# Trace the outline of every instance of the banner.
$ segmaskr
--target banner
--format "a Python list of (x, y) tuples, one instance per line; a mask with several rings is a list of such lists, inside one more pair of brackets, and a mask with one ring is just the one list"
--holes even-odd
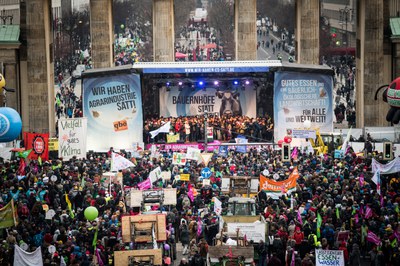
[(170, 135), (172, 134), (167, 134), (167, 143), (175, 143), (180, 139), (180, 135), (178, 134)]
[(274, 135), (275, 141), (282, 140), (286, 134), (286, 129), (304, 128), (303, 121), (311, 121), (311, 129), (318, 129), (322, 132), (329, 132), (333, 131), (333, 124), (332, 77), (328, 75), (308, 73), (292, 72), (275, 72), (274, 97)]
[(58, 143), (58, 139), (56, 138), (49, 138), (48, 149), (50, 151), (58, 151), (59, 147)]
[(345, 266), (343, 250), (329, 250), (315, 249), (316, 257), (316, 266), (333, 266), (331, 265), (340, 266)]
[(87, 120), (87, 149), (97, 151), (107, 151), (111, 146), (115, 149), (125, 149), (131, 146), (131, 142), (143, 143), (143, 128), (142, 103), (140, 79), (139, 75), (131, 74), (118, 74), (111, 76), (83, 78), (83, 88), (82, 92), (83, 98), (83, 113)]
[(146, 180), (137, 184), (137, 185), (140, 191), (141, 190), (146, 190), (151, 188), (152, 186), (152, 184), (150, 178), (147, 178)]
[(374, 159), (372, 159), (371, 168), (372, 168), (372, 172), (375, 173), (379, 170), (380, 173), (383, 174), (390, 174), (400, 172), (400, 157), (396, 157), (395, 159), (386, 164), (382, 164), (377, 161)]
[(82, 158), (86, 157), (86, 147), (87, 125), (87, 118), (71, 118), (69, 119), (60, 119), (58, 123), (59, 133), (59, 141), (58, 139), (59, 146), (58, 153), (58, 157), (63, 159), (63, 161), (69, 161), (74, 155), (78, 158)]
[(15, 225), (16, 225), (16, 218), (17, 212), (16, 214), (16, 209), (14, 209), (14, 202), (13, 198), (11, 201), (2, 208), (0, 210), (0, 229), (5, 228), (11, 227)]
[(296, 129), (292, 129), (292, 137), (295, 138), (306, 138), (315, 139), (316, 137), (316, 131), (314, 130), (308, 130)]
[(266, 228), (265, 224), (259, 221), (255, 221), (257, 222), (249, 223), (227, 223), (227, 231), (228, 233), (237, 234), (238, 229), (241, 234), (246, 236), (248, 241), (253, 241), (257, 244), (261, 240), (265, 241), (265, 234)]
[(171, 86), (167, 88), (163, 86), (160, 90), (160, 116), (167, 117), (191, 116), (202, 115), (206, 112), (209, 114), (216, 114), (220, 116), (226, 114), (242, 115), (254, 118), (256, 117), (256, 95), (257, 91), (252, 89), (240, 90), (241, 91), (236, 90), (216, 91), (215, 88), (195, 89), (197, 90), (185, 89), (180, 91), (178, 86)]
[(112, 156), (111, 171), (116, 171), (123, 170), (129, 167), (133, 167), (135, 166), (134, 163), (123, 157), (122, 155), (112, 152)]
[(264, 190), (267, 194), (269, 196), (274, 199), (277, 199), (284, 194), (290, 194), (291, 192), (296, 190), (296, 181), (298, 177), (298, 172), (293, 171), (293, 172), (289, 177), (288, 179), (281, 181), (276, 181), (263, 176), (264, 175), (260, 175), (260, 190)]
[(41, 247), (38, 247), (35, 251), (30, 253), (25, 251), (18, 246), (19, 245), (14, 245), (14, 265), (23, 266), (43, 266), (43, 261), (42, 256)]
[(172, 164), (179, 165), (185, 165), (186, 163), (186, 154), (184, 153), (179, 153), (175, 152), (173, 153)]
[(195, 161), (199, 160), (201, 152), (201, 150), (197, 148), (189, 147), (187, 148), (186, 159), (191, 160), (195, 160)]
[[(217, 197), (213, 197), (214, 203), (214, 212), (219, 216), (221, 215), (222, 211), (222, 203)], [(203, 181), (204, 183), (204, 180)]]
[(48, 150), (49, 134), (47, 133), (42, 134), (36, 133), (34, 133), (24, 132), (24, 136), (25, 148), (27, 150), (32, 149), (32, 151), (27, 158), (33, 160), (37, 160), (40, 156), (43, 161), (49, 160), (48, 159)]

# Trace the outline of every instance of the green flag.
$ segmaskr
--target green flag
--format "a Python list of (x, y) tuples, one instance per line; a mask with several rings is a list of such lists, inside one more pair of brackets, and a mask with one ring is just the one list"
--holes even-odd
[(317, 215), (317, 237), (320, 238), (320, 228), (322, 224), (322, 218), (318, 212)]
[(18, 157), (26, 159), (29, 155), (31, 153), (32, 149), (28, 149), (30, 150), (21, 151), (23, 152), (18, 152), (17, 155)]
[(5, 228), (11, 227), (15, 225), (16, 225), (16, 221), (14, 205), (13, 198), (9, 203), (2, 208), (0, 210), (0, 229)]
[(42, 164), (42, 159), (40, 155), (38, 158), (38, 162), (41, 167)]
[(93, 240), (92, 245), (93, 246), (96, 248), (98, 235), (98, 226), (96, 226), (96, 227), (95, 231), (96, 229)]
[(336, 215), (337, 219), (340, 219), (340, 215), (339, 208), (336, 208)]
[(396, 213), (399, 213), (399, 206), (397, 204), (395, 208)]
[(81, 188), (84, 189), (86, 183), (85, 178), (85, 176), (80, 177), (82, 178), (81, 183)]

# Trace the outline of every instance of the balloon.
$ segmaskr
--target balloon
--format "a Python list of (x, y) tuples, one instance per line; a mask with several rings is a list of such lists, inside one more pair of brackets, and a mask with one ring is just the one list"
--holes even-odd
[(11, 108), (7, 107), (1, 107), (0, 110), (0, 143), (5, 142), (9, 142), (14, 140), (17, 139), (22, 129), (22, 121), (20, 116), (18, 112), (15, 110)]
[(291, 143), (292, 142), (292, 138), (288, 136), (285, 136), (284, 138), (284, 142), (287, 143)]
[(305, 120), (303, 123), (304, 128), (309, 129), (311, 126), (311, 121), (309, 120)]
[(3, 89), (6, 85), (6, 81), (2, 74), (0, 74), (0, 93), (4, 92), (3, 91)]
[(283, 144), (284, 140), (279, 140), (278, 143), (278, 145), (281, 149), (282, 146), (282, 142)]
[(124, 29), (125, 28), (124, 24), (122, 24), (120, 25), (121, 29)]
[(394, 80), (391, 83), (385, 90), (383, 94), (383, 100), (389, 104), (390, 108), (388, 112), (387, 111), (386, 119), (388, 122), (392, 122), (394, 124), (398, 124), (400, 121), (400, 77), (399, 77)]
[(170, 248), (169, 244), (164, 244), (164, 250), (168, 250), (166, 251), (170, 250)]
[(90, 206), (91, 207), (87, 207), (84, 212), (84, 215), (87, 220), (91, 221), (95, 220), (98, 216), (98, 211), (96, 207)]

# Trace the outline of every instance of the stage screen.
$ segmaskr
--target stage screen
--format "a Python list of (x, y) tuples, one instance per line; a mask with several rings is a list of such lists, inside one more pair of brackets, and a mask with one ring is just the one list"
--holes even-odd
[(304, 121), (307, 120), (311, 121), (311, 125), (310, 129), (320, 130), (320, 132), (332, 132), (333, 128), (333, 111), (332, 88), (333, 84), (331, 75), (295, 72), (275, 72), (274, 99), (274, 136), (275, 142), (282, 140), (287, 133), (287, 129), (305, 129)]
[(252, 88), (240, 89), (233, 90), (229, 89), (224, 89), (218, 90), (215, 88), (198, 89), (184, 88), (181, 89), (177, 86), (167, 87), (165, 86), (160, 89), (160, 116), (167, 117), (192, 116), (203, 115), (206, 111), (210, 114), (224, 115), (225, 114), (241, 115), (256, 118), (256, 95), (257, 91)]
[(139, 75), (131, 74), (118, 74), (109, 76), (97, 77), (89, 77), (83, 79), (83, 112), (85, 117), (87, 117), (87, 150), (101, 151), (105, 151), (112, 147), (115, 149), (128, 149), (132, 147), (133, 143), (143, 143), (143, 128), (142, 103), (140, 79)]

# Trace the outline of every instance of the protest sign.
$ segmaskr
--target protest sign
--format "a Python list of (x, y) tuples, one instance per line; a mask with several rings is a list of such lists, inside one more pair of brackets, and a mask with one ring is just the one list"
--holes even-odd
[(317, 249), (315, 250), (316, 254), (316, 266), (333, 266), (331, 265), (340, 266), (345, 266), (343, 250), (325, 250)]

